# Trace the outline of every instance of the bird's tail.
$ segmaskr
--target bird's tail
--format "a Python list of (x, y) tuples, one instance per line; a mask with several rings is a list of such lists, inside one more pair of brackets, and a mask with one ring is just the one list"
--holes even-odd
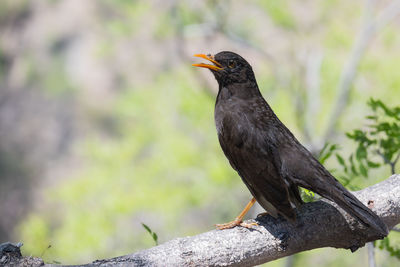
[(335, 180), (331, 181), (335, 184), (329, 189), (331, 189), (329, 193), (325, 192), (319, 192), (322, 196), (331, 200), (338, 204), (342, 208), (348, 213), (357, 219), (364, 224), (376, 230), (380, 234), (382, 238), (389, 234), (388, 228), (384, 222), (372, 211), (357, 199), (357, 198), (335, 179), (332, 177)]

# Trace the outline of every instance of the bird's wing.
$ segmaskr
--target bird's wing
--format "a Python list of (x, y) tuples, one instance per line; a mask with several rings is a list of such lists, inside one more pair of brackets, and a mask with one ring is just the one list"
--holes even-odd
[(380, 218), (362, 203), (351, 193), (340, 184), (323, 166), (323, 165), (318, 162), (309, 151), (305, 148), (293, 137), (288, 142), (282, 143), (278, 150), (279, 156), (281, 163), (281, 174), (294, 184), (309, 189), (330, 200), (335, 202), (350, 214), (358, 219), (365, 224), (374, 228), (384, 236), (387, 234), (387, 226), (382, 222)]
[(276, 156), (273, 147), (268, 143), (264, 131), (242, 113), (240, 114), (232, 112), (224, 117), (218, 135), (221, 146), (232, 167), (237, 171), (252, 194), (263, 208), (276, 217), (278, 211), (288, 219), (295, 220), (294, 204), (290, 202), (289, 185), (282, 177), (276, 165), (272, 159)]

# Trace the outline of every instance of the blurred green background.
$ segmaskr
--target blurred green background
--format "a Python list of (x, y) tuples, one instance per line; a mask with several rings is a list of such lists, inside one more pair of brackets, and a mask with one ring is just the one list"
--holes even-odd
[[(219, 146), (214, 126), (213, 115), (217, 84), (209, 71), (192, 68), (191, 64), (199, 61), (191, 56), (196, 53), (216, 53), (223, 50), (235, 51), (247, 59), (253, 67), (262, 93), (279, 117), (310, 150), (317, 153), (326, 142), (339, 143), (344, 153), (354, 150), (354, 145), (345, 136), (345, 132), (365, 125), (364, 115), (368, 115), (367, 100), (371, 97), (378, 98), (390, 106), (398, 105), (400, 97), (400, 1), (357, 0), (301, 1), (272, 0), (268, 1), (113, 0), (1, 0), (0, 9), (0, 243), (5, 241), (24, 242), (23, 253), (44, 258), (48, 263), (59, 262), (64, 264), (83, 263), (97, 259), (117, 256), (153, 246), (154, 242), (141, 223), (148, 225), (158, 236), (160, 242), (213, 229), (214, 224), (228, 221), (235, 217), (251, 197), (238, 176), (230, 167)], [(326, 248), (299, 254), (289, 260), (283, 259), (267, 264), (271, 266), (367, 266), (367, 254), (365, 249), (354, 252)], [(389, 167), (373, 171), (372, 179), (357, 178), (352, 184), (361, 189), (390, 176)], [(386, 252), (376, 250), (378, 266), (393, 266), (399, 263)], [(332, 159), (325, 164), (330, 169), (335, 169), (336, 163)], [(262, 210), (258, 205), (248, 216), (253, 217)]]

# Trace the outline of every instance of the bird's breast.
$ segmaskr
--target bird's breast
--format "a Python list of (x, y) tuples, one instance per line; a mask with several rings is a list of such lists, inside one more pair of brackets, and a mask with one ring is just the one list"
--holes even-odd
[(242, 114), (240, 113), (242, 113), (239, 109), (239, 103), (231, 98), (227, 99), (225, 99), (219, 98), (215, 106), (214, 117), (216, 127), (218, 134), (223, 134), (225, 128), (229, 126), (229, 130), (233, 130), (230, 128), (236, 124), (233, 120), (233, 118), (240, 118)]

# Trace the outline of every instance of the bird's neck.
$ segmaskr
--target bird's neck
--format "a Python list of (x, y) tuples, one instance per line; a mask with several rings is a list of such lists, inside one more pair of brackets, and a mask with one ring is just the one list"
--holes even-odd
[(247, 99), (252, 98), (256, 96), (260, 96), (261, 94), (258, 88), (257, 83), (249, 81), (248, 82), (236, 83), (231, 83), (227, 85), (220, 84), (219, 86), (219, 90), (217, 98), (217, 100), (226, 100), (231, 98), (234, 97), (242, 99)]

